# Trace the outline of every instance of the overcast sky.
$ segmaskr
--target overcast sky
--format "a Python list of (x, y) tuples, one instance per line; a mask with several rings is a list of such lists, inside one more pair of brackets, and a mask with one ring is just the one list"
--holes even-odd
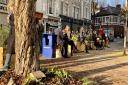
[(100, 3), (98, 4), (103, 4), (105, 6), (109, 5), (114, 6), (115, 6), (115, 2), (117, 1), (118, 3), (122, 5), (122, 8), (125, 2), (125, 0), (96, 0)]

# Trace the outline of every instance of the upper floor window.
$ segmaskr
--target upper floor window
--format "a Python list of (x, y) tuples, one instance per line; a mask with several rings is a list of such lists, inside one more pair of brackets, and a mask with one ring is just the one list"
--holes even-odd
[(83, 11), (84, 11), (83, 14), (84, 14), (84, 18), (87, 18), (88, 16), (88, 9), (85, 5)]
[(63, 3), (63, 14), (67, 16), (68, 16), (69, 7), (67, 6), (70, 6), (66, 3)]
[(63, 9), (64, 7), (63, 6), (64, 2), (62, 0), (61, 2), (61, 14), (63, 14)]
[(106, 23), (110, 23), (110, 16), (106, 16)]
[(118, 22), (118, 17), (114, 16), (113, 18), (113, 22)]
[(79, 17), (79, 8), (78, 8), (74, 6), (74, 17), (78, 19)]
[(55, 4), (54, 6), (54, 0), (48, 0), (48, 12), (49, 14), (53, 14), (54, 12), (54, 8)]
[(102, 21), (104, 24), (105, 20), (105, 17), (102, 17)]

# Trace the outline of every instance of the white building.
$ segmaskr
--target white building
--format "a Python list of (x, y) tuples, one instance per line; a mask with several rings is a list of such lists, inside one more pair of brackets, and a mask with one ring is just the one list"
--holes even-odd
[(69, 25), (72, 29), (76, 29), (80, 27), (80, 26), (87, 25), (88, 21), (91, 21), (91, 1), (93, 0), (37, 0), (37, 4), (36, 9), (37, 11), (43, 13), (43, 23), (45, 27), (45, 31), (49, 29), (50, 28), (58, 28), (60, 25), (61, 23), (62, 29), (65, 25)]
[(82, 18), (83, 18), (91, 20), (91, 6), (92, 0), (82, 0), (82, 4), (81, 2), (82, 6), (81, 4), (82, 8), (81, 6), (82, 12), (81, 14)]

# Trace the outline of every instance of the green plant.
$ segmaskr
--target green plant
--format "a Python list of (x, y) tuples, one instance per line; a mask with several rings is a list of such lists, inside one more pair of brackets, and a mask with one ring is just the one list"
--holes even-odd
[(68, 78), (72, 77), (71, 76), (68, 72), (63, 69), (64, 70), (56, 70), (55, 73), (58, 77), (67, 79)]
[(36, 81), (34, 82), (38, 83), (42, 80), (41, 79), (37, 79), (30, 73), (24, 80), (23, 85), (30, 85), (31, 80), (32, 81)]
[(72, 77), (71, 74), (70, 74), (66, 71), (63, 69), (62, 70), (55, 67), (51, 67), (53, 68), (49, 68), (48, 67), (47, 72), (45, 71), (47, 70), (43, 68), (43, 72), (44, 71), (47, 73), (45, 74), (49, 74), (60, 77), (61, 78), (66, 78), (64, 79)]
[(91, 80), (90, 82), (90, 80), (86, 78), (82, 78), (83, 84), (81, 85), (90, 85)]
[(9, 30), (8, 28), (4, 28), (0, 29), (0, 47), (4, 47), (5, 45), (5, 41), (6, 41), (8, 36)]

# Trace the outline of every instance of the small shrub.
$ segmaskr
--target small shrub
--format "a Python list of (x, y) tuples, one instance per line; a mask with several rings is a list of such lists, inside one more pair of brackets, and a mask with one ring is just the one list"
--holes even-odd
[(9, 30), (8, 28), (4, 28), (0, 29), (0, 47), (4, 47), (5, 46), (5, 42), (6, 42), (8, 36)]
[(54, 76), (58, 76), (58, 77), (66, 79), (71, 77), (71, 74), (70, 74), (66, 71), (63, 69), (59, 69), (55, 67), (51, 68), (48, 68), (48, 69), (46, 73), (46, 74), (50, 74)]
[(91, 85), (89, 84), (93, 81), (90, 81), (90, 80), (86, 78), (83, 78), (81, 79), (83, 83), (82, 85)]

